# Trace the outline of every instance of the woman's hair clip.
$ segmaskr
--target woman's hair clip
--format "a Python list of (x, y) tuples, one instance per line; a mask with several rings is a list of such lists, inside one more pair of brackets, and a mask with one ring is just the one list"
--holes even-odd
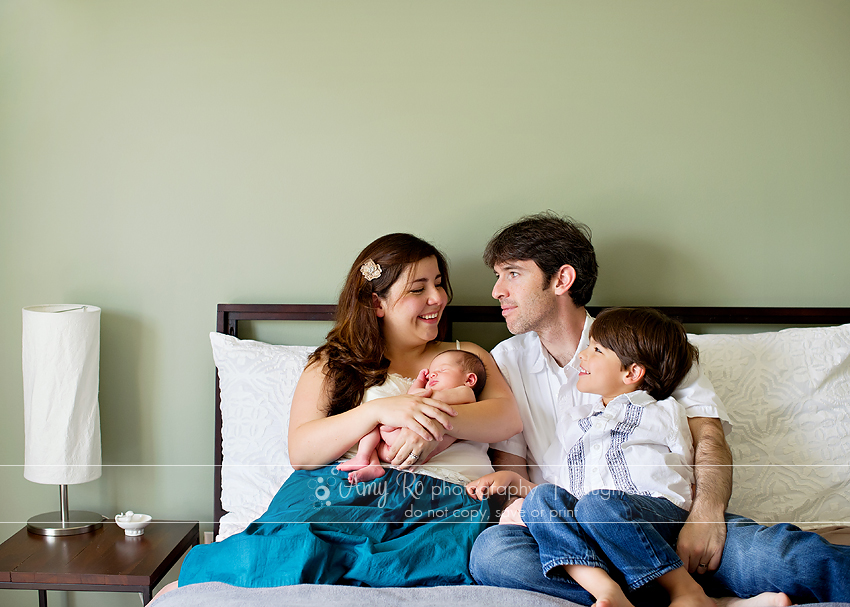
[(382, 269), (380, 265), (375, 263), (372, 259), (368, 259), (368, 260), (360, 266), (360, 271), (366, 280), (370, 282), (375, 279), (380, 277), (382, 273)]

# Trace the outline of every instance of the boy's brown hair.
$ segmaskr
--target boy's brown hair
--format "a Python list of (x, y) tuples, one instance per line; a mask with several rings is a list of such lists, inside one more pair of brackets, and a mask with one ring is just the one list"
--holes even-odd
[(609, 308), (599, 314), (591, 325), (590, 336), (601, 345), (615, 353), (625, 369), (634, 363), (644, 368), (645, 372), (640, 388), (646, 390), (656, 401), (668, 398), (698, 360), (698, 350), (688, 341), (686, 331), (681, 323), (652, 308)]

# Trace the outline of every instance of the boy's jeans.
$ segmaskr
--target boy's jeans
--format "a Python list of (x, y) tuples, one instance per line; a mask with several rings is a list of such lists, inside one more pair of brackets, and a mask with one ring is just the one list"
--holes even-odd
[(565, 575), (560, 566), (575, 564), (601, 568), (628, 590), (635, 590), (666, 573), (681, 567), (682, 563), (672, 546), (688, 514), (665, 499), (627, 494), (620, 491), (592, 491), (578, 500), (563, 488), (550, 484), (537, 486), (528, 496), (522, 506), (522, 518), (538, 545), (543, 573), (549, 577)]
[[(784, 524), (765, 527), (739, 516), (727, 514), (727, 537), (720, 568), (714, 573), (694, 576), (711, 596), (735, 595), (746, 598), (767, 591), (787, 593), (796, 602), (850, 601), (850, 547), (830, 544), (815, 534), (801, 531), (792, 525)], [(532, 590), (589, 605), (594, 602), (593, 597), (570, 579), (559, 575), (550, 578), (544, 574), (543, 561), (554, 562), (559, 558), (552, 549), (539, 546), (530, 528), (511, 525), (493, 525), (480, 535), (472, 550), (470, 568), (473, 577), (481, 584)], [(612, 505), (622, 497), (628, 498), (628, 505), (617, 506), (621, 512), (626, 508), (644, 513), (639, 517), (654, 524), (631, 526), (644, 527), (643, 531), (624, 531), (627, 525), (609, 524), (572, 523), (585, 531), (592, 526), (598, 529), (583, 537), (607, 542), (623, 533), (628, 537), (646, 535), (649, 526), (673, 545), (682, 523), (675, 511), (684, 512), (664, 500), (627, 495), (616, 491), (607, 491), (592, 499), (611, 512), (616, 512)], [(611, 569), (612, 577), (626, 586), (644, 576), (651, 577), (673, 562), (665, 547), (640, 545), (640, 551), (651, 550), (655, 561), (642, 573), (640, 561), (629, 566), (622, 576)], [(523, 505), (523, 518), (526, 522), (526, 511), (554, 506), (555, 511), (576, 511), (574, 498), (564, 490), (556, 491), (551, 488), (541, 492), (533, 491)], [(629, 595), (634, 604), (659, 604), (669, 598), (656, 582), (649, 582)], [(653, 502), (663, 501), (674, 511), (665, 524), (657, 521), (663, 514)], [(613, 566), (597, 542), (600, 551), (593, 554), (609, 569)], [(591, 522), (583, 508), (578, 509), (579, 517)], [(622, 539), (623, 548), (631, 550), (630, 539)], [(577, 552), (579, 559), (587, 557), (587, 551)], [(543, 521), (535, 521), (539, 529)], [(554, 528), (565, 523), (550, 524)]]

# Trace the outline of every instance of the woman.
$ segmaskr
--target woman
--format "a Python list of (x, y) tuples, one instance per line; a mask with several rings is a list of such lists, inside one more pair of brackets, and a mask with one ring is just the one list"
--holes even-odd
[[(333, 583), (370, 586), (404, 586), (473, 583), (468, 571), (468, 557), (473, 541), (490, 517), (487, 505), (468, 498), (463, 484), (490, 471), (485, 444), (506, 439), (522, 430), (513, 396), (488, 352), (471, 343), (461, 345), (483, 359), (489, 379), (477, 403), (452, 407), (428, 397), (405, 394), (413, 379), (440, 352), (458, 347), (438, 340), (438, 323), (451, 295), (446, 260), (433, 246), (410, 234), (392, 234), (377, 239), (363, 250), (352, 266), (340, 296), (336, 324), (303, 372), (293, 398), (289, 431), (290, 459), (296, 470), (275, 496), (267, 512), (244, 531), (218, 544), (195, 547), (181, 567), (180, 585), (204, 581), (219, 581), (239, 586), (261, 587), (305, 583)], [(403, 428), (389, 453), (396, 467), (372, 482), (350, 485), (335, 463), (353, 454), (360, 439), (380, 424)], [(459, 440), (412, 473), (417, 461), (426, 459), (446, 434)]]

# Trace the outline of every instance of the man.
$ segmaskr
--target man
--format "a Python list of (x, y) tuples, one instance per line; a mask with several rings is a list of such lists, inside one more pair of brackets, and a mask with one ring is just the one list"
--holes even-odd
[[(594, 398), (575, 389), (579, 373), (578, 353), (587, 346), (591, 319), (585, 310), (597, 278), (597, 264), (588, 227), (550, 212), (524, 218), (496, 234), (485, 249), (484, 260), (497, 274), (492, 296), (499, 300), (509, 330), (515, 335), (497, 346), (492, 353), (513, 390), (523, 422), (523, 433), (493, 446), (493, 464), (498, 469), (512, 469), (533, 482), (542, 483), (541, 467), (559, 465), (548, 449), (557, 441), (555, 430), (559, 416), (582, 417)], [(729, 420), (709, 381), (695, 367), (673, 395), (685, 408), (694, 442), (696, 489), (690, 514), (678, 537), (677, 552), (685, 566), (713, 595), (732, 593), (746, 598), (764, 591), (783, 591), (793, 596), (817, 601), (848, 600), (847, 582), (836, 582), (843, 575), (838, 566), (826, 574), (821, 540), (807, 537), (798, 542), (780, 541), (766, 528), (750, 524), (734, 524), (735, 516), (725, 514), (732, 487), (731, 454), (723, 431)], [(515, 525), (499, 525), (488, 528), (475, 543), (469, 565), (474, 578), (481, 584), (530, 589), (586, 604), (590, 596), (569, 578), (547, 578), (542, 574), (536, 545), (526, 529)], [(658, 600), (648, 594), (647, 602)]]

